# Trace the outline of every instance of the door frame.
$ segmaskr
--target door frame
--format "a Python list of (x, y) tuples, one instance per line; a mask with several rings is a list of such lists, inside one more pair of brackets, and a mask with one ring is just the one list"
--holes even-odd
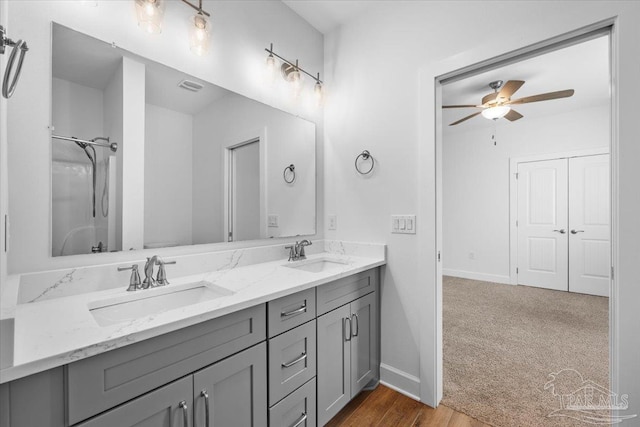
[(267, 127), (258, 130), (239, 132), (232, 136), (227, 138), (227, 142), (222, 145), (222, 150), (223, 166), (222, 170), (223, 176), (222, 180), (223, 186), (223, 232), (224, 242), (228, 242), (229, 230), (230, 195), (229, 186), (229, 180), (231, 152), (234, 149), (251, 143), (258, 142), (259, 151), (260, 175), (260, 238), (267, 238), (267, 228), (268, 224), (267, 211), (267, 192), (268, 188), (267, 181)]
[[(426, 119), (419, 121), (418, 163), (435, 167), (418, 168), (418, 213), (427, 231), (418, 235), (417, 248), (418, 259), (425, 260), (417, 265), (417, 277), (426, 278), (417, 289), (417, 297), (425, 308), (419, 311), (419, 361), (420, 401), (437, 408), (443, 396), (442, 279), (442, 146), (443, 140), (442, 107), (442, 86), (447, 79), (461, 78), (472, 73), (539, 53), (564, 47), (576, 42), (587, 40), (596, 32), (609, 33), (609, 46), (611, 89), (610, 125), (611, 199), (611, 264), (614, 269), (619, 263), (619, 184), (618, 178), (619, 144), (618, 80), (619, 68), (619, 36), (618, 17), (609, 15), (598, 21), (592, 21), (582, 26), (565, 27), (559, 32), (546, 33), (542, 38), (526, 37), (495, 43), (487, 43), (472, 50), (431, 63), (420, 69), (419, 112)], [(618, 334), (618, 282), (612, 278), (609, 305), (609, 326), (610, 384), (612, 390), (617, 390), (619, 383), (618, 358), (619, 339)]]
[(518, 217), (518, 184), (516, 176), (519, 164), (533, 162), (568, 158), (592, 156), (596, 155), (609, 154), (609, 147), (599, 147), (601, 148), (586, 149), (554, 153), (546, 153), (515, 157), (510, 158), (509, 173), (509, 272), (509, 283), (513, 285), (517, 285), (518, 276), (516, 271), (518, 266), (518, 232), (516, 224)]

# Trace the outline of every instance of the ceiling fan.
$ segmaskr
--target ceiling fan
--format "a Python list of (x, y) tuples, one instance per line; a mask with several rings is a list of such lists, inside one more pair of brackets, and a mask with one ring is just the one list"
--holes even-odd
[(516, 121), (524, 116), (513, 109), (510, 106), (528, 103), (544, 101), (562, 98), (571, 97), (574, 93), (573, 89), (552, 92), (530, 96), (511, 100), (511, 96), (526, 82), (518, 80), (509, 80), (504, 85), (502, 80), (490, 82), (489, 87), (495, 91), (483, 97), (480, 105), (446, 105), (441, 108), (481, 108), (482, 110), (461, 119), (450, 124), (449, 126), (453, 126), (472, 118), (481, 114), (486, 118), (496, 120), (503, 117), (510, 121)]

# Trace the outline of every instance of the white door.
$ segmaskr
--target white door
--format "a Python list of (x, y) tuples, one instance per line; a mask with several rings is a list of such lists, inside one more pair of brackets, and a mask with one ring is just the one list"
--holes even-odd
[(604, 296), (609, 296), (610, 258), (610, 193), (609, 154), (602, 155), (581, 157), (569, 159), (569, 277), (569, 291)]
[(230, 150), (229, 182), (230, 186), (229, 196), (231, 200), (229, 202), (230, 211), (228, 228), (229, 232), (228, 241), (254, 240), (261, 238), (260, 231), (260, 154), (259, 141), (255, 141), (234, 148)]
[(568, 189), (568, 159), (558, 159), (518, 164), (518, 284), (560, 290), (568, 291), (568, 235), (567, 231)]

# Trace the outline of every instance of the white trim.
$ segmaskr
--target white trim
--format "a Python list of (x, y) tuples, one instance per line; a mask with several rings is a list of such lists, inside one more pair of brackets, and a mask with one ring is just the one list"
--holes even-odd
[(420, 401), (420, 379), (403, 371), (388, 365), (381, 363), (380, 366), (380, 383), (408, 397), (417, 401)]
[(511, 280), (509, 276), (505, 275), (488, 274), (484, 273), (473, 272), (461, 270), (447, 269), (442, 269), (442, 275), (443, 275), (475, 280), (495, 283), (506, 284), (511, 284)]
[[(435, 165), (435, 172), (426, 167), (418, 169), (418, 215), (426, 225), (423, 229), (430, 230), (417, 235), (417, 253), (420, 260), (418, 267), (418, 276), (426, 282), (420, 286), (416, 296), (424, 309), (419, 311), (419, 324), (420, 336), (419, 347), (420, 397), (422, 402), (434, 407), (440, 403), (443, 394), (442, 317), (442, 278), (436, 255), (442, 248), (442, 222), (437, 220), (442, 216), (442, 205), (437, 203), (442, 191), (442, 180), (437, 177), (441, 175), (442, 163), (438, 153), (442, 153), (441, 87), (443, 79), (461, 75), (467, 72), (479, 70), (535, 51), (550, 50), (588, 36), (594, 32), (610, 29), (612, 47), (611, 52), (612, 76), (611, 159), (612, 171), (612, 265), (617, 267), (619, 257), (617, 221), (619, 199), (618, 168), (618, 135), (617, 86), (619, 34), (617, 30), (618, 18), (614, 16), (577, 28), (566, 28), (566, 32), (546, 34), (543, 40), (533, 37), (514, 38), (503, 42), (497, 50), (495, 43), (487, 43), (459, 55), (455, 55), (438, 62), (430, 63), (420, 69), (419, 104), (419, 116), (426, 120), (419, 120), (418, 139), (418, 164)], [(612, 390), (616, 390), (619, 383), (617, 366), (618, 361), (617, 308), (617, 286), (613, 281), (610, 303), (610, 374)]]
[(510, 158), (509, 175), (510, 179), (509, 186), (509, 262), (510, 269), (509, 280), (511, 284), (516, 285), (518, 280), (516, 270), (518, 266), (518, 237), (516, 223), (518, 217), (517, 202), (518, 188), (516, 176), (519, 164), (524, 163), (569, 158), (608, 154), (610, 151), (609, 147), (596, 148), (553, 153), (546, 153), (524, 156)]
[(259, 142), (260, 182), (260, 239), (267, 239), (267, 233), (268, 222), (267, 213), (267, 151), (268, 147), (267, 130), (267, 126), (261, 129), (249, 131), (244, 130), (237, 133), (231, 137), (222, 145), (224, 166), (222, 169), (223, 177), (223, 232), (224, 242), (228, 242), (229, 226), (229, 175), (230, 153), (232, 149), (254, 142)]

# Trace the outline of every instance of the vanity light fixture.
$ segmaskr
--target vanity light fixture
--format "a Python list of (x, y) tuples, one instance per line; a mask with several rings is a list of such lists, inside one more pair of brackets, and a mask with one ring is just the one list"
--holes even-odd
[[(210, 42), (210, 30), (211, 24), (209, 18), (211, 15), (202, 8), (202, 0), (199, 0), (197, 5), (192, 3), (188, 0), (180, 0), (198, 12), (190, 18), (189, 37), (189, 42), (191, 50), (198, 55), (204, 55), (208, 50)], [(138, 24), (142, 29), (151, 34), (159, 34), (162, 30), (162, 21), (167, 0), (134, 0), (138, 19)]]
[(159, 34), (162, 30), (162, 22), (164, 14), (164, 10), (166, 5), (165, 0), (135, 0), (136, 11), (138, 20), (138, 25), (146, 32), (152, 34)]
[(273, 51), (273, 43), (271, 43), (269, 48), (264, 48), (269, 54), (266, 60), (266, 68), (270, 78), (272, 79), (275, 73), (276, 63), (276, 57), (282, 61), (281, 69), (281, 73), (284, 79), (293, 85), (294, 94), (297, 98), (301, 92), (303, 80), (303, 73), (310, 77), (316, 82), (314, 86), (314, 94), (320, 105), (323, 97), (323, 83), (320, 77), (320, 73), (314, 76), (299, 66), (298, 60), (296, 59), (295, 63), (284, 58)]

